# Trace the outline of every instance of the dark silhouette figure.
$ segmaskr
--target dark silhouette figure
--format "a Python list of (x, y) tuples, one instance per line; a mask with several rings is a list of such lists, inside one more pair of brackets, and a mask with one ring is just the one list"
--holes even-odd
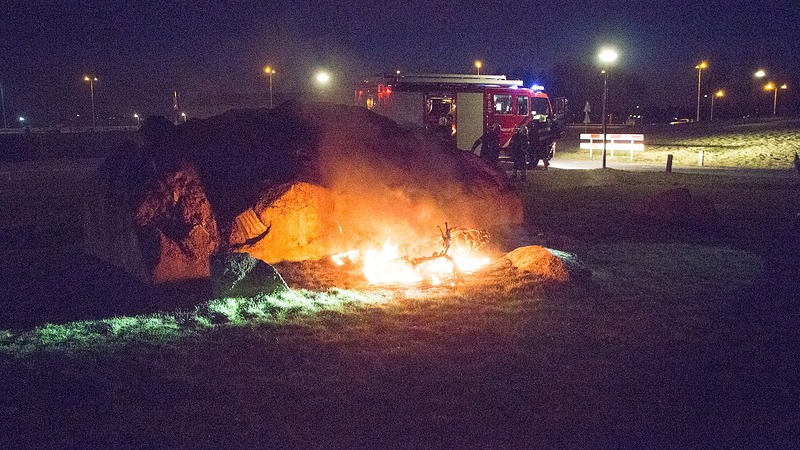
[(552, 156), (551, 151), (555, 136), (551, 126), (548, 122), (534, 121), (529, 125), (529, 155), (532, 168), (536, 168), (540, 159), (543, 163), (546, 170), (549, 165), (549, 161)]
[(493, 166), (497, 166), (499, 157), (500, 147), (499, 124), (493, 124), (482, 136), (478, 138), (472, 146), (470, 151), (474, 152), (477, 147), (481, 145), (480, 155), (481, 159), (485, 160)]
[(510, 151), (511, 157), (513, 161), (513, 165), (512, 180), (519, 180), (526, 181), (526, 170), (528, 146), (527, 126), (521, 126), (514, 135), (511, 140)]

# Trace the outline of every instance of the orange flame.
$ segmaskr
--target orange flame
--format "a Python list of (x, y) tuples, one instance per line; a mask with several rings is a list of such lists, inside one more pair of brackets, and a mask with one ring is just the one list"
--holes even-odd
[(422, 261), (415, 264), (398, 250), (398, 246), (392, 243), (389, 238), (380, 249), (368, 249), (363, 252), (352, 250), (331, 256), (336, 265), (342, 265), (346, 262), (362, 262), (364, 276), (372, 284), (414, 284), (426, 281), (433, 285), (440, 285), (445, 280), (452, 279), (457, 273), (464, 274), (472, 273), (489, 264), (491, 258), (463, 249), (451, 249), (450, 258), (440, 257)]

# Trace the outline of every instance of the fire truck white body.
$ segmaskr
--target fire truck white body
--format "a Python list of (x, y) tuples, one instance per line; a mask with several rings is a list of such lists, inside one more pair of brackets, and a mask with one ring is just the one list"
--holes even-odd
[(502, 147), (507, 147), (515, 130), (533, 120), (552, 123), (552, 109), (548, 95), (541, 91), (523, 87), (522, 80), (507, 80), (504, 75), (433, 74), (429, 75), (400, 75), (380, 76), (362, 80), (355, 93), (355, 103), (392, 119), (401, 125), (414, 128), (424, 128), (434, 133), (447, 138), (459, 149), (469, 150), (479, 137), (494, 124), (500, 124), (500, 134)]

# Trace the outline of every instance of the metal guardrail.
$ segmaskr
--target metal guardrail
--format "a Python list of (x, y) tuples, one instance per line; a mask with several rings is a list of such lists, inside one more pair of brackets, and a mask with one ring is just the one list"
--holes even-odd
[(104, 132), (123, 131), (136, 131), (140, 128), (137, 126), (97, 126), (93, 127), (89, 126), (66, 126), (64, 127), (10, 128), (0, 128), (0, 134), (20, 134), (33, 133), (37, 134), (76, 133), (83, 133), (96, 132), (100, 133)]
[[(638, 143), (644, 140), (644, 134), (606, 134), (605, 143), (605, 148), (610, 151), (611, 158), (613, 158), (614, 150), (620, 150), (629, 151), (631, 162), (634, 156), (634, 151), (644, 151), (644, 143)], [(581, 134), (579, 138), (590, 142), (580, 142), (580, 149), (588, 149), (592, 158), (592, 150), (602, 150), (604, 147), (604, 138), (602, 133), (593, 134)]]

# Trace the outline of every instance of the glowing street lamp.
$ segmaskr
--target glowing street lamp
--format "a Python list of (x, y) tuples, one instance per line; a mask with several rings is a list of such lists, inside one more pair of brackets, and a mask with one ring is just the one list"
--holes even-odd
[(782, 84), (784, 85), (778, 86), (773, 82), (769, 82), (768, 84), (764, 86), (764, 89), (768, 91), (771, 90), (775, 91), (774, 92), (773, 107), (773, 116), (776, 116), (777, 95), (778, 89), (784, 89), (784, 90), (788, 89), (788, 88), (787, 84)]
[(708, 64), (706, 61), (702, 61), (694, 68), (698, 69), (698, 80), (697, 99), (696, 122), (700, 122), (700, 98), (701, 78), (701, 74), (702, 70), (708, 68)]
[(725, 93), (724, 94), (724, 90), (720, 89), (712, 95), (711, 100), (711, 106), (710, 121), (713, 121), (714, 103), (715, 98), (719, 98), (724, 97)]
[(139, 117), (138, 113), (134, 113), (133, 116), (137, 121), (137, 127), (141, 126), (140, 125), (140, 115)]
[(323, 70), (316, 73), (314, 78), (320, 89), (320, 94), (323, 94), (325, 87), (329, 84), (330, 80), (330, 74), (326, 71)]
[(321, 85), (327, 85), (330, 79), (330, 75), (326, 72), (325, 71), (321, 71), (320, 73), (319, 71), (315, 77), (316, 81)]
[(766, 74), (766, 73), (763, 69), (759, 69), (758, 71), (754, 73), (754, 76), (757, 78), (763, 78)]
[(480, 75), (480, 70), (482, 67), (482, 63), (480, 60), (476, 60), (474, 63), (474, 67), (475, 67), (477, 71), (477, 75)]
[(185, 112), (183, 112), (181, 113), (181, 117), (182, 117), (184, 122), (188, 121), (187, 120), (187, 116)]
[(94, 101), (93, 86), (94, 81), (98, 81), (97, 77), (93, 76), (85, 75), (83, 80), (89, 82), (90, 86), (91, 106), (92, 125), (94, 128), (96, 122), (95, 111)]
[(276, 73), (275, 69), (269, 66), (268, 66), (264, 68), (264, 72), (269, 75), (269, 81), (270, 103), (270, 108), (273, 108), (273, 83), (272, 79), (274, 74)]
[[(603, 139), (602, 168), (606, 168), (606, 151), (607, 129), (607, 114), (606, 112), (607, 108), (608, 86), (608, 70), (605, 69), (601, 72), (604, 76), (604, 87), (603, 91), (602, 114)], [(603, 64), (607, 66), (611, 64), (617, 60), (618, 56), (617, 52), (612, 49), (603, 49), (598, 55), (598, 57)]]

